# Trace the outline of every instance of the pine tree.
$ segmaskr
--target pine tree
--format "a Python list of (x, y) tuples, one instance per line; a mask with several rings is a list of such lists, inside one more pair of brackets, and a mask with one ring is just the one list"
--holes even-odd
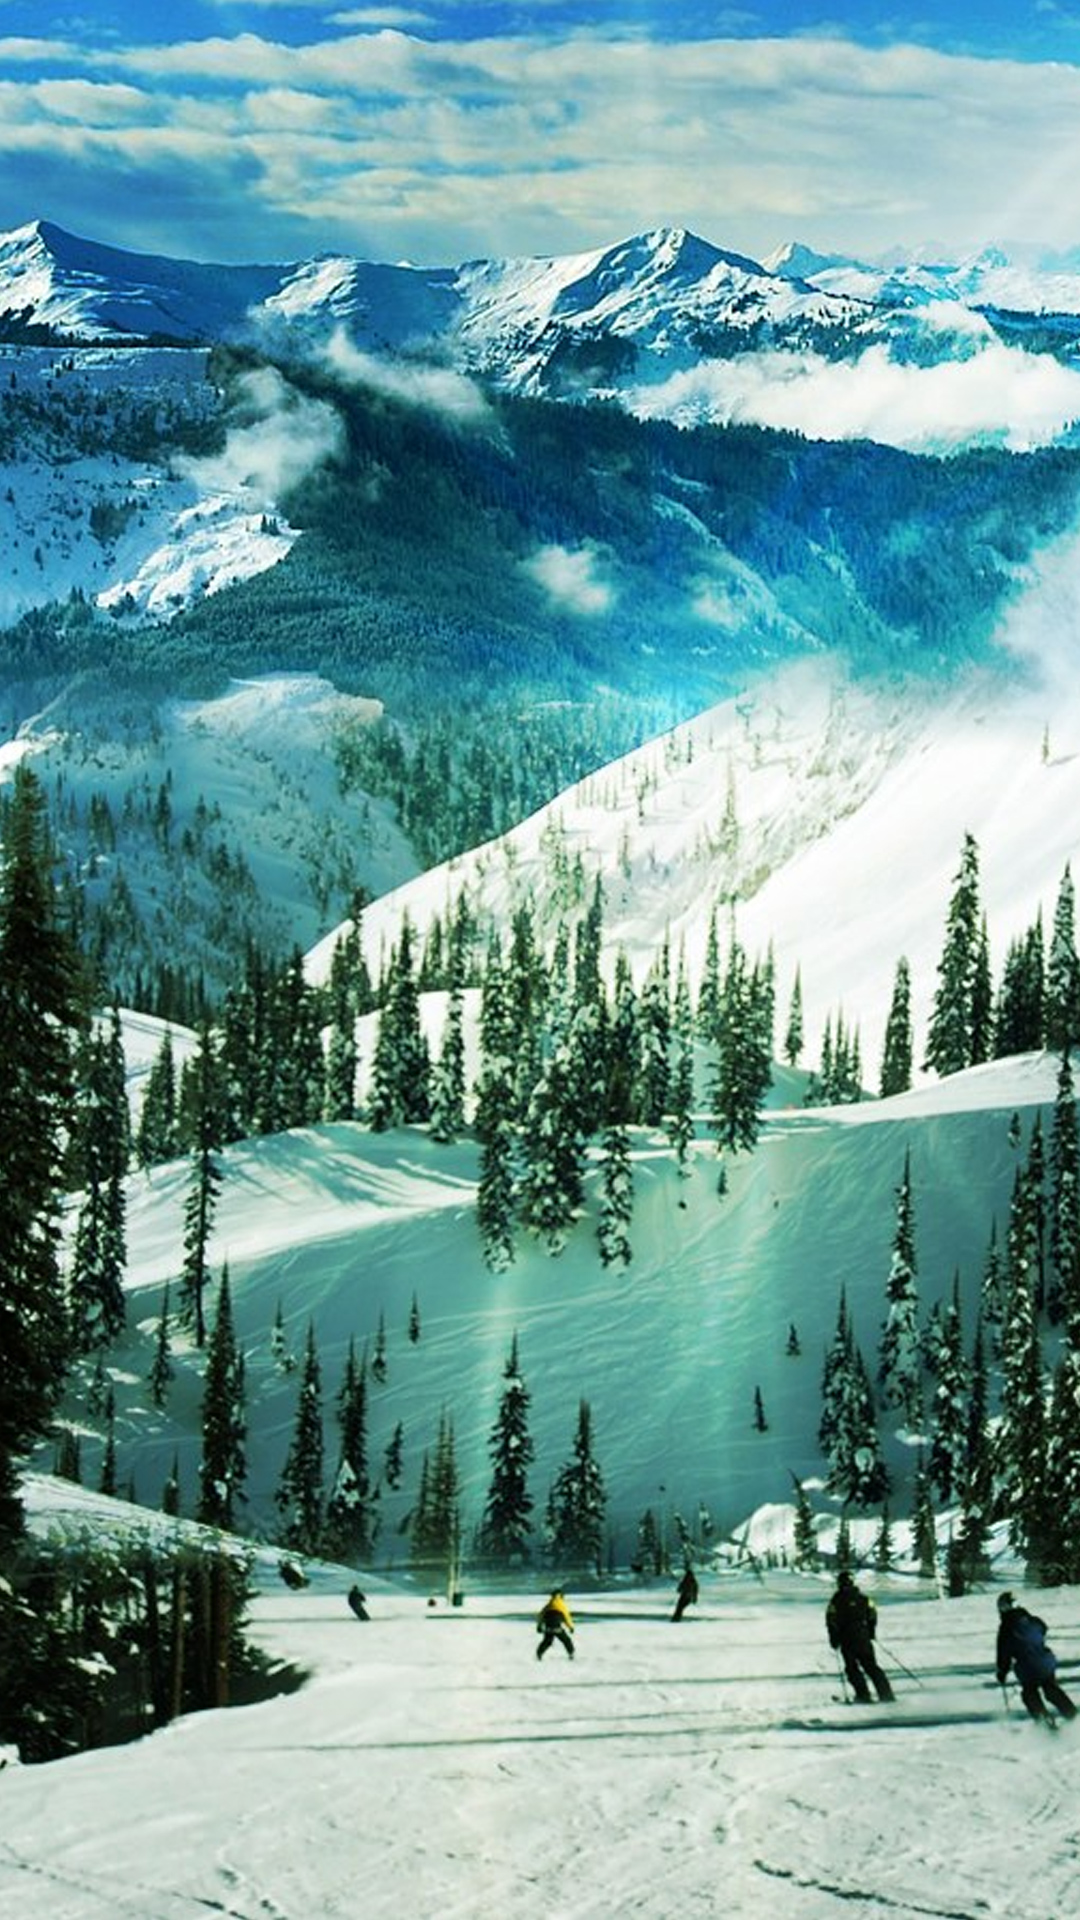
[(828, 1457), (836, 1439), (839, 1427), (845, 1377), (850, 1364), (852, 1345), (852, 1336), (846, 1301), (846, 1290), (842, 1287), (839, 1298), (836, 1326), (832, 1342), (826, 1353), (822, 1374), (821, 1393), (822, 1408), (818, 1432), (818, 1442), (823, 1453)]
[(1060, 1061), (1050, 1147), (1051, 1184), (1049, 1245), (1054, 1277), (1048, 1292), (1048, 1308), (1054, 1324), (1064, 1322), (1071, 1345), (1080, 1347), (1080, 1146), (1070, 1054), (1066, 1047)]
[(585, 1142), (580, 1112), (575, 1100), (580, 1071), (570, 1044), (561, 1044), (547, 1062), (529, 1105), (523, 1141), (525, 1167), (521, 1190), (521, 1214), (526, 1225), (545, 1242), (549, 1252), (557, 1255), (564, 1248), (571, 1225), (583, 1207)]
[(153, 1064), (147, 1077), (135, 1138), (135, 1153), (139, 1167), (146, 1168), (162, 1163), (174, 1157), (178, 1150), (177, 1127), (177, 1083), (171, 1030), (166, 1028)]
[(655, 1514), (651, 1507), (646, 1509), (638, 1523), (636, 1554), (634, 1568), (644, 1573), (659, 1576), (665, 1572), (665, 1554)]
[(115, 1396), (111, 1387), (107, 1395), (105, 1411), (105, 1437), (99, 1487), (99, 1492), (114, 1498), (117, 1493), (117, 1463), (115, 1425)]
[(404, 1439), (403, 1424), (399, 1421), (396, 1425), (384, 1453), (384, 1463), (383, 1470), (387, 1485), (394, 1491), (400, 1484), (403, 1471), (403, 1443)]
[(601, 1471), (593, 1455), (592, 1420), (590, 1404), (583, 1398), (580, 1402), (572, 1456), (557, 1474), (550, 1491), (547, 1514), (550, 1557), (554, 1565), (579, 1569), (591, 1568), (598, 1576), (602, 1571), (605, 1516), (607, 1498)]
[(756, 1431), (763, 1432), (768, 1431), (768, 1422), (766, 1418), (760, 1386), (755, 1386), (753, 1402), (753, 1424)]
[(232, 1312), (229, 1276), (226, 1265), (219, 1288), (215, 1324), (207, 1349), (202, 1416), (202, 1449), (198, 1519), (205, 1524), (227, 1530), (233, 1529), (237, 1501), (242, 1499), (246, 1473), (246, 1424), (243, 1356), (237, 1344)]
[(931, 1414), (931, 1444), (927, 1471), (942, 1500), (948, 1505), (963, 1486), (967, 1443), (967, 1410), (968, 1376), (963, 1346), (958, 1275), (954, 1282), (952, 1300), (941, 1321), (941, 1339), (936, 1361)]
[(408, 1338), (411, 1344), (415, 1345), (419, 1343), (421, 1332), (421, 1320), (417, 1297), (414, 1290), (411, 1301), (407, 1328)]
[(384, 1384), (388, 1376), (387, 1343), (384, 1311), (380, 1310), (371, 1365), (372, 1376), (380, 1384)]
[(881, 1097), (885, 1098), (908, 1091), (911, 1085), (913, 1054), (910, 969), (907, 959), (903, 957), (897, 963), (892, 999), (885, 1030), (879, 1090)]
[(964, 837), (960, 863), (949, 908), (943, 949), (938, 968), (939, 979), (929, 1030), (926, 1065), (944, 1076), (961, 1070), (972, 1064), (976, 984), (980, 939), (979, 871), (978, 850), (973, 836), (968, 832)]
[(389, 970), (385, 1001), (380, 1015), (372, 1063), (372, 1087), (369, 1112), (370, 1125), (377, 1131), (428, 1120), (430, 1113), (430, 1058), (420, 1019), (419, 996), (414, 964), (414, 932), (406, 915)]
[(313, 1324), (309, 1323), (293, 1434), (275, 1499), (282, 1517), (281, 1542), (291, 1550), (308, 1554), (318, 1553), (322, 1540), (324, 1483), (324, 1452), (321, 1375)]
[(477, 1197), (477, 1219), (485, 1262), (492, 1271), (505, 1271), (514, 1261), (517, 1137), (514, 1119), (517, 1104), (513, 1074), (513, 1052), (505, 981), (496, 947), (488, 956), (481, 1003), (481, 1067), (475, 1114), (475, 1131), (480, 1144), (480, 1167)]
[(1009, 1302), (1002, 1334), (1001, 1384), (1001, 1415), (996, 1437), (997, 1475), (1003, 1509), (1008, 1514), (1010, 1539), (1026, 1556), (1036, 1573), (1041, 1567), (1046, 1535), (1047, 1495), (1045, 1464), (1047, 1429), (1044, 1370), (1035, 1301), (1033, 1271), (1021, 1263), (1011, 1272)]
[(445, 1566), (450, 1584), (454, 1579), (460, 1535), (459, 1481), (452, 1419), (444, 1407), (440, 1417), (435, 1449), (432, 1456), (424, 1455), (420, 1488), (412, 1526), (412, 1557), (419, 1566)]
[(937, 1572), (937, 1542), (935, 1518), (932, 1505), (929, 1479), (920, 1449), (914, 1477), (912, 1508), (912, 1544), (920, 1575), (925, 1579), (935, 1579)]
[(984, 1266), (981, 1295), (981, 1308), (983, 1321), (990, 1332), (992, 1351), (996, 1357), (1000, 1351), (1000, 1332), (1005, 1313), (1006, 1283), (1005, 1266), (998, 1243), (996, 1222), (993, 1222)]
[(451, 986), (440, 1056), (432, 1077), (431, 1116), (431, 1137), (442, 1143), (450, 1143), (459, 1137), (465, 1127), (465, 1064), (463, 1030), (463, 1000), (460, 980), (455, 976)]
[(356, 1361), (354, 1341), (350, 1340), (345, 1370), (337, 1401), (337, 1412), (340, 1435), (338, 1467), (327, 1504), (326, 1545), (335, 1556), (346, 1562), (360, 1561), (368, 1552), (371, 1544), (371, 1529), (367, 1456), (367, 1401), (366, 1360)]
[(819, 1563), (819, 1554), (811, 1504), (805, 1486), (796, 1476), (792, 1475), (795, 1491), (795, 1510), (793, 1534), (794, 1565), (801, 1570), (810, 1571), (815, 1570)]
[[(512, 922), (510, 949), (504, 972), (497, 948), (493, 949), (484, 981), (484, 1051), (489, 1060), (493, 1054), (504, 1060), (512, 1094), (506, 1117), (516, 1125), (523, 1119), (540, 1067), (540, 1039), (548, 993), (542, 959), (538, 951), (530, 908), (524, 905), (515, 910)], [(552, 968), (554, 976), (565, 971), (566, 960)], [(497, 1032), (492, 1026), (493, 1004), (497, 1002)], [(565, 922), (560, 924), (560, 936), (566, 940)]]
[(633, 1179), (629, 1151), (629, 1136), (626, 1126), (613, 1120), (605, 1129), (602, 1146), (602, 1199), (598, 1235), (601, 1261), (605, 1267), (618, 1261), (625, 1265), (630, 1264), (632, 1253), (628, 1231), (633, 1212)]
[(1075, 891), (1068, 863), (1060, 881), (1047, 961), (1045, 1000), (1045, 1039), (1047, 1047), (1066, 1054), (1080, 1040), (1080, 960), (1077, 955), (1075, 925)]
[(716, 1057), (710, 1093), (714, 1127), (720, 1150), (752, 1149), (758, 1138), (761, 1105), (771, 1080), (771, 1043), (773, 1010), (771, 972), (760, 967), (748, 971), (744, 950), (732, 935), (715, 1037)]
[(113, 1343), (124, 1326), (125, 1306), (122, 1282), (126, 1263), (124, 1179), (126, 1175), (130, 1138), (124, 1064), (118, 1013), (114, 1010), (110, 1035), (92, 1032), (85, 1049), (76, 1149), (85, 1191), (78, 1218), (69, 1281), (71, 1324), (75, 1344), (82, 1353)]
[(169, 1475), (163, 1487), (161, 1506), (163, 1512), (174, 1517), (179, 1515), (181, 1508), (181, 1497), (178, 1454), (174, 1454)]
[(503, 1373), (504, 1384), (496, 1421), (488, 1443), (492, 1474), (479, 1539), (480, 1551), (497, 1563), (510, 1566), (528, 1561), (533, 1502), (528, 1490), (528, 1471), (535, 1453), (528, 1426), (530, 1395), (520, 1371), (517, 1336), (515, 1332)]
[(676, 1052), (671, 1085), (671, 1109), (667, 1129), (680, 1179), (688, 1178), (689, 1149), (694, 1137), (693, 1107), (694, 1099), (694, 1037), (693, 1014), (684, 953), (680, 952), (673, 1016), (673, 1035)]
[(784, 1058), (790, 1066), (797, 1067), (805, 1041), (801, 975), (801, 969), (797, 967), (794, 980), (784, 1041)]
[(637, 1024), (640, 1050), (637, 1090), (634, 1104), (641, 1123), (649, 1127), (659, 1127), (669, 1111), (671, 1096), (671, 1064), (672, 1016), (670, 988), (670, 956), (668, 943), (665, 941), (658, 961), (651, 967), (643, 985), (639, 1003)]
[(972, 1351), (961, 1494), (961, 1523), (959, 1539), (960, 1566), (965, 1590), (987, 1574), (986, 1543), (990, 1528), (993, 1497), (993, 1474), (989, 1427), (989, 1386), (982, 1321), (980, 1314)]
[(329, 1032), (326, 1047), (323, 1111), (329, 1121), (351, 1121), (356, 1115), (356, 1081), (358, 1058), (355, 1003), (352, 980), (348, 970), (338, 959), (343, 943), (334, 948), (327, 990), (329, 1005)]
[(82, 1478), (80, 1436), (69, 1427), (64, 1425), (59, 1431), (54, 1470), (58, 1477), (66, 1479), (74, 1484), (81, 1484)]
[(858, 1348), (842, 1290), (834, 1339), (826, 1358), (822, 1386), (823, 1406), (818, 1438), (828, 1463), (827, 1487), (843, 1500), (863, 1507), (879, 1504), (889, 1489), (889, 1477), (881, 1453), (870, 1381), (862, 1354)]
[(169, 1327), (169, 1282), (164, 1286), (153, 1359), (148, 1379), (153, 1404), (159, 1409), (164, 1406), (168, 1396), (169, 1385), (175, 1376), (171, 1358)]
[(45, 1430), (63, 1385), (69, 1357), (69, 1330), (58, 1257), (62, 1154), (72, 1099), (74, 1035), (83, 1022), (78, 966), (74, 946), (57, 921), (43, 794), (36, 777), (24, 760), (17, 767), (0, 822), (3, 863), (0, 873), (0, 1031), (4, 1038), (4, 1096), (0, 1106), (0, 1338), (4, 1379), (0, 1402), (0, 1542), (22, 1532), (23, 1516), (17, 1489), (16, 1462)]
[(918, 1326), (917, 1274), (909, 1151), (905, 1156), (902, 1182), (896, 1193), (896, 1219), (891, 1266), (886, 1292), (887, 1313), (882, 1336), (878, 1377), (886, 1403), (899, 1408), (907, 1425), (915, 1428), (921, 1419), (921, 1353)]
[(710, 917), (707, 935), (703, 972), (698, 998), (697, 1017), (699, 1035), (706, 1044), (717, 1043), (721, 1031), (722, 999), (719, 935), (715, 910)]
[(874, 1564), (878, 1571), (885, 1572), (889, 1571), (893, 1564), (894, 1555), (892, 1530), (888, 1502), (882, 1504), (879, 1530), (874, 1545)]
[(206, 1336), (204, 1297), (210, 1278), (208, 1251), (217, 1199), (222, 1180), (221, 1166), (215, 1156), (222, 1132), (221, 1084), (213, 1039), (208, 1026), (204, 1022), (196, 1061), (194, 1131), (190, 1185), (185, 1205), (184, 1260), (181, 1277), (180, 1317), (193, 1330), (197, 1347), (204, 1347)]
[(1041, 1574), (1048, 1581), (1075, 1584), (1080, 1578), (1080, 1352), (1072, 1345), (1065, 1350), (1056, 1370), (1049, 1418), (1046, 1472), (1046, 1524), (1041, 1556)]
[(271, 1334), (270, 1347), (273, 1364), (278, 1373), (286, 1375), (295, 1370), (296, 1360), (290, 1349), (284, 1323), (282, 1303), (279, 1298), (276, 1306), (274, 1321)]
[(1010, 945), (1003, 972), (1002, 984), (994, 1019), (994, 1054), (998, 1059), (1042, 1047), (1044, 1026), (1044, 945), (1040, 915), (1022, 939), (1014, 940)]

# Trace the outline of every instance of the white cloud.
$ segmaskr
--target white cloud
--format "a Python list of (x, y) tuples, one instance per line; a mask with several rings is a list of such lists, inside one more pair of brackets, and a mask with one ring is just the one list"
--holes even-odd
[(559, 545), (549, 545), (538, 550), (524, 564), (525, 571), (544, 588), (553, 600), (579, 613), (592, 614), (605, 611), (614, 599), (613, 587), (599, 575), (599, 557), (594, 549), (586, 547), (571, 550)]
[(671, 417), (682, 423), (747, 423), (794, 431), (819, 440), (864, 437), (894, 446), (923, 451), (946, 450), (978, 439), (1019, 450), (1049, 443), (1080, 416), (1080, 373), (1052, 359), (995, 344), (964, 359), (927, 367), (897, 363), (881, 345), (869, 349), (854, 362), (833, 364), (814, 354), (750, 354), (731, 361), (704, 363), (655, 387), (637, 389), (625, 396), (629, 409), (642, 417)]
[(224, 449), (219, 454), (178, 464), (203, 492), (250, 495), (257, 504), (269, 507), (343, 446), (343, 423), (330, 405), (296, 392), (273, 367), (243, 374), (239, 383), (236, 425), (231, 426)]
[(489, 404), (480, 389), (465, 376), (451, 369), (389, 362), (356, 347), (342, 330), (337, 330), (325, 349), (326, 359), (336, 374), (347, 382), (372, 388), (393, 399), (440, 414), (466, 424), (481, 425), (492, 418)]
[[(447, 264), (477, 255), (576, 251), (660, 224), (684, 225), (757, 257), (793, 234), (817, 246), (864, 254), (929, 242), (955, 253), (994, 238), (1065, 246), (1075, 242), (1072, 185), (1080, 160), (1080, 71), (1074, 66), (948, 56), (915, 46), (865, 47), (834, 37), (677, 41), (637, 34), (515, 32), (458, 42), (396, 31), (401, 9), (352, 9), (369, 30), (335, 31), (313, 15), (307, 42), (292, 46), (255, 32), (128, 47), (19, 38), (0, 42), (0, 74), (8, 78), (0, 135), (0, 199), (34, 197), (32, 129), (43, 177), (55, 182), (53, 134), (78, 96), (34, 89), (34, 66), (67, 88), (93, 79), (128, 83), (115, 97), (115, 132), (80, 150), (78, 194), (85, 205), (88, 168), (98, 183), (104, 225), (114, 224), (118, 179), (128, 205), (147, 162), (136, 141), (139, 100), (145, 129), (202, 138), (208, 196), (222, 147), (234, 142), (250, 171), (232, 182), (237, 257), (276, 257), (275, 234), (285, 228), (370, 255)], [(156, 243), (167, 251), (187, 251), (164, 204)], [(139, 219), (145, 227), (161, 194), (148, 184)], [(12, 151), (11, 129), (22, 125), (24, 141)], [(53, 190), (49, 211), (64, 221)]]

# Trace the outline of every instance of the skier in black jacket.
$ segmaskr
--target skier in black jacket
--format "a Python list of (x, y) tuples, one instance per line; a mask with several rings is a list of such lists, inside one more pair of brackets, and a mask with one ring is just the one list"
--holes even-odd
[(997, 1679), (1003, 1686), (1011, 1667), (1015, 1670), (1025, 1708), (1034, 1719), (1047, 1719), (1047, 1701), (1066, 1719), (1074, 1718), (1078, 1709), (1056, 1680), (1057, 1658), (1046, 1642), (1046, 1623), (1016, 1602), (1010, 1592), (1000, 1594), (997, 1602), (999, 1619), (996, 1652)]
[(688, 1607), (697, 1603), (699, 1596), (698, 1582), (691, 1566), (688, 1563), (678, 1584), (675, 1610), (671, 1617), (673, 1622), (679, 1622)]
[(838, 1576), (837, 1587), (826, 1608), (826, 1625), (830, 1645), (840, 1652), (847, 1678), (858, 1702), (870, 1702), (871, 1696), (867, 1682), (872, 1682), (880, 1701), (891, 1702), (895, 1697), (890, 1682), (877, 1661), (873, 1645), (876, 1629), (876, 1609), (873, 1601), (858, 1588), (850, 1572), (844, 1570)]

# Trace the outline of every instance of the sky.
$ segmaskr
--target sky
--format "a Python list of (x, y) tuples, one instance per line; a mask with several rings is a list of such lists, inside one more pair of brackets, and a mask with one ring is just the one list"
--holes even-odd
[(1062, 250), (1079, 243), (1073, 187), (1080, 161), (1080, 0), (894, 0), (774, 0), (726, 9), (694, 0), (523, 0), (523, 4), (332, 6), (321, 0), (173, 0), (168, 8), (138, 0), (0, 0), (0, 230), (45, 217), (91, 239), (210, 261), (288, 261), (330, 251), (445, 266), (475, 257), (586, 252), (656, 226), (684, 226), (758, 259), (793, 237), (821, 249), (877, 258), (896, 248), (957, 257), (992, 242)]

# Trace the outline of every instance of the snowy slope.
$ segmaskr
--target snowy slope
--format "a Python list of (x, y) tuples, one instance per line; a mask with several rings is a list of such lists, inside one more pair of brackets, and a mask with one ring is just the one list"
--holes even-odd
[[(303, 1690), (256, 1707), (194, 1715), (141, 1743), (4, 1774), (0, 1904), (24, 1920), (183, 1920), (211, 1909), (243, 1920), (364, 1914), (374, 1920), (498, 1914), (508, 1920), (600, 1920), (724, 1914), (726, 1920), (831, 1920), (839, 1912), (994, 1920), (1061, 1920), (1074, 1909), (1080, 1746), (1071, 1728), (1051, 1737), (1010, 1711), (993, 1682), (993, 1596), (943, 1602), (901, 1579), (874, 1580), (885, 1663), (897, 1687), (892, 1709), (837, 1705), (837, 1671), (823, 1632), (825, 1577), (705, 1575), (699, 1605), (677, 1629), (668, 1623), (673, 1587), (569, 1595), (578, 1631), (574, 1666), (554, 1647), (541, 1668), (531, 1658), (538, 1589), (467, 1595), (460, 1611), (367, 1582), (372, 1621), (360, 1627), (345, 1607), (346, 1569), (318, 1569), (305, 1593), (289, 1593), (264, 1563), (252, 1620), (261, 1643), (315, 1675)], [(1073, 1593), (1035, 1597), (1065, 1663), (1064, 1682), (1080, 1698), (1080, 1608)], [(63, 1519), (53, 1489), (42, 1489), (41, 1525)]]
[[(718, 1197), (716, 1149), (702, 1123), (688, 1179), (680, 1179), (663, 1135), (635, 1135), (631, 1266), (605, 1269), (599, 1260), (597, 1171), (590, 1173), (587, 1210), (557, 1259), (522, 1233), (512, 1268), (495, 1276), (484, 1265), (475, 1219), (476, 1143), (436, 1146), (422, 1130), (376, 1134), (346, 1123), (235, 1145), (221, 1155), (224, 1179), (208, 1258), (215, 1275), (227, 1261), (248, 1380), (250, 1525), (275, 1530), (273, 1498), (295, 1416), (296, 1378), (275, 1370), (269, 1340), (279, 1305), (295, 1355), (314, 1324), (323, 1373), (330, 1471), (334, 1470), (333, 1405), (351, 1338), (371, 1350), (381, 1317), (386, 1327), (388, 1379), (369, 1388), (369, 1456), (374, 1480), (397, 1422), (405, 1429), (405, 1479), (397, 1493), (383, 1487), (378, 1559), (390, 1565), (408, 1555), (397, 1529), (414, 1502), (423, 1451), (433, 1446), (441, 1411), (453, 1415), (467, 1538), (481, 1517), (489, 1474), (487, 1447), (511, 1336), (518, 1334), (536, 1447), (533, 1492), (539, 1514), (551, 1479), (568, 1454), (581, 1395), (593, 1405), (596, 1448), (608, 1488), (612, 1550), (620, 1566), (632, 1557), (638, 1519), (650, 1504), (672, 1528), (676, 1509), (692, 1525), (702, 1503), (725, 1534), (760, 1506), (790, 1498), (792, 1472), (817, 1485), (823, 1467), (817, 1443), (821, 1358), (834, 1328), (841, 1284), (869, 1363), (875, 1364), (895, 1220), (894, 1195), (910, 1151), (923, 1310), (946, 1298), (959, 1271), (971, 1332), (992, 1225), (1003, 1232), (1018, 1159), (1008, 1123), (1020, 1111), (1026, 1140), (1035, 1110), (1052, 1111), (1057, 1061), (1034, 1057), (981, 1069), (889, 1102), (829, 1110), (773, 1107), (755, 1153), (727, 1162), (728, 1193)], [(111, 1355), (120, 1485), (133, 1473), (141, 1501), (156, 1506), (177, 1449), (186, 1507), (195, 1498), (202, 1366), (174, 1330), (177, 1377), (164, 1412), (148, 1410), (145, 1389), (166, 1281), (174, 1288), (183, 1263), (183, 1213), (191, 1173), (186, 1162), (131, 1177), (128, 1192), (128, 1336)], [(87, 1419), (76, 1394), (66, 1411), (83, 1432), (84, 1476), (96, 1483), (101, 1424)], [(897, 1477), (897, 1512), (905, 1507), (911, 1448), (887, 1428), (888, 1455)], [(753, 1428), (754, 1388), (761, 1389), (769, 1430)], [(414, 1294), (422, 1322), (419, 1342), (406, 1337)], [(794, 1324), (802, 1353), (786, 1351)]]
[(110, 334), (148, 338), (158, 335), (175, 342), (209, 342), (235, 329), (249, 307), (267, 298), (279, 286), (285, 269), (279, 267), (221, 266), (132, 253), (68, 234), (52, 222), (38, 220), (0, 237), (0, 314), (21, 315), (29, 310), (35, 322), (75, 339), (99, 339)]
[[(1080, 697), (1048, 653), (1080, 591), (1080, 543), (1073, 540), (1051, 557), (1041, 582), (1017, 603), (1002, 639), (1016, 651), (1043, 653), (1044, 678), (974, 676), (949, 687), (850, 682), (828, 661), (798, 664), (758, 683), (570, 790), (504, 838), (425, 874), (367, 910), (364, 932), (372, 965), (397, 934), (404, 914), (421, 931), (465, 890), (475, 910), (505, 927), (517, 905), (528, 902), (547, 942), (567, 912), (564, 863), (581, 859), (588, 898), (597, 875), (603, 884), (609, 965), (621, 945), (640, 980), (668, 935), (674, 956), (684, 944), (692, 980), (700, 980), (710, 921), (717, 914), (723, 946), (732, 909), (739, 938), (753, 957), (772, 948), (776, 965), (779, 1042), (798, 968), (807, 1022), (806, 1066), (817, 1066), (826, 1019), (860, 1029), (866, 1083), (875, 1088), (897, 961), (909, 959), (917, 1049), (924, 1045), (949, 899), (966, 831), (976, 836), (996, 979), (1010, 943), (1041, 914), (1048, 931), (1065, 863), (1077, 864), (1080, 805)], [(311, 977), (324, 978), (336, 935), (310, 955)]]

